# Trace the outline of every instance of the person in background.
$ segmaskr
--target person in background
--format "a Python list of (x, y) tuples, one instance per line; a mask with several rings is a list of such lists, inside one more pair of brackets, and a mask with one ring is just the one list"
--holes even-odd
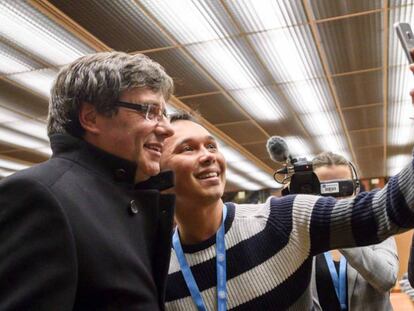
[(165, 283), (170, 255), (174, 197), (170, 195), (162, 195), (159, 190), (172, 186), (172, 173), (159, 174), (160, 170), (159, 162), (165, 139), (174, 133), (166, 116), (166, 103), (173, 91), (173, 82), (160, 65), (142, 54), (131, 55), (119, 52), (106, 52), (84, 56), (61, 69), (52, 87), (49, 107), (48, 132), (53, 153), (50, 160), (23, 171), (18, 172), (0, 182), (0, 310), (164, 310)]
[(408, 264), (408, 269), (407, 275), (410, 286), (414, 288), (414, 236), (413, 234), (412, 241), (410, 248), (410, 252)]
[[(390, 291), (397, 281), (399, 263), (395, 239), (391, 237), (381, 243), (374, 245), (358, 248), (348, 248), (335, 250), (318, 255), (314, 258), (312, 282), (311, 286), (315, 310), (325, 310), (329, 311), (342, 310), (354, 311), (359, 310), (392, 310), (390, 299)], [(354, 195), (358, 194), (359, 183), (355, 168), (343, 156), (330, 152), (323, 152), (313, 159), (313, 170), (320, 181), (352, 180), (354, 187)]]
[(165, 140), (164, 151), (161, 158), (161, 170), (172, 170), (175, 174), (175, 187), (171, 189), (176, 196), (175, 218), (177, 226), (173, 236), (173, 246), (167, 284), (166, 299), (166, 310), (310, 310), (313, 306), (310, 288), (313, 256), (334, 249), (370, 245), (384, 240), (392, 235), (414, 227), (414, 198), (412, 194), (414, 186), (413, 162), (409, 164), (398, 175), (391, 177), (384, 189), (361, 193), (353, 198), (338, 200), (334, 198), (308, 195), (290, 195), (279, 198), (271, 197), (263, 204), (237, 204), (229, 202), (225, 204), (221, 201), (226, 181), (226, 162), (215, 139), (208, 130), (185, 115), (176, 115), (170, 119), (175, 134)]

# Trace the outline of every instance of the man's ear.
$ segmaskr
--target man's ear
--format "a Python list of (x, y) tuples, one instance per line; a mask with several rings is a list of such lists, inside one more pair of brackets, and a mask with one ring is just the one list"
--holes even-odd
[(83, 102), (80, 109), (79, 116), (79, 122), (86, 132), (88, 132), (92, 134), (97, 134), (101, 131), (100, 130), (97, 124), (97, 112), (95, 106), (89, 103), (85, 102)]

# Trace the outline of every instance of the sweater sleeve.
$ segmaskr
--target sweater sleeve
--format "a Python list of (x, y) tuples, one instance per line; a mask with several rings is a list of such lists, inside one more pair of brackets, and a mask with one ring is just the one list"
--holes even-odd
[(308, 249), (310, 256), (315, 255), (331, 249), (346, 248), (358, 246), (364, 246), (378, 243), (395, 234), (403, 232), (414, 227), (414, 187), (413, 166), (411, 162), (398, 175), (391, 177), (384, 189), (361, 193), (350, 199), (337, 200), (331, 197), (322, 197), (307, 195), (296, 195), (292, 200), (292, 233), (302, 248)]
[(0, 279), (2, 283), (0, 293), (0, 310), (50, 310), (58, 308), (62, 310), (72, 310), (76, 291), (76, 268), (74, 243), (63, 211), (48, 188), (33, 180), (13, 176), (0, 183)]

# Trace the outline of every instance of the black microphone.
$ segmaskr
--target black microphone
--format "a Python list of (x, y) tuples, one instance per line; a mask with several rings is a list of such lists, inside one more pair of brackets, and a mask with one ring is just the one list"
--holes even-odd
[(286, 162), (287, 159), (290, 158), (290, 153), (287, 144), (283, 138), (279, 136), (273, 136), (268, 139), (266, 146), (269, 155), (273, 161), (280, 162)]

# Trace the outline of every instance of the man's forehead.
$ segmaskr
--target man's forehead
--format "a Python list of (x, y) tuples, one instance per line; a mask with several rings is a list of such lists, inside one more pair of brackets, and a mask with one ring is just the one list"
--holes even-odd
[(179, 135), (181, 136), (187, 134), (195, 133), (199, 134), (212, 135), (203, 126), (199, 124), (189, 120), (179, 120), (172, 123), (171, 124), (177, 134), (177, 136)]
[(315, 174), (316, 172), (318, 176), (320, 175), (325, 178), (333, 179), (350, 178), (352, 177), (352, 173), (350, 168), (346, 165), (330, 165), (328, 166), (322, 166), (315, 169), (314, 168)]
[(211, 140), (216, 140), (209, 131), (202, 126), (194, 122), (187, 120), (180, 120), (174, 122), (171, 124), (174, 130), (174, 135), (168, 140), (173, 141), (177, 144), (192, 140), (206, 139)]
[(161, 91), (159, 91), (153, 90), (147, 87), (136, 87), (128, 89), (127, 89), (121, 92), (120, 97), (120, 99), (127, 99), (131, 101), (135, 100), (139, 102), (143, 102), (143, 101), (150, 104), (156, 104), (164, 106), (166, 105), (166, 101)]

